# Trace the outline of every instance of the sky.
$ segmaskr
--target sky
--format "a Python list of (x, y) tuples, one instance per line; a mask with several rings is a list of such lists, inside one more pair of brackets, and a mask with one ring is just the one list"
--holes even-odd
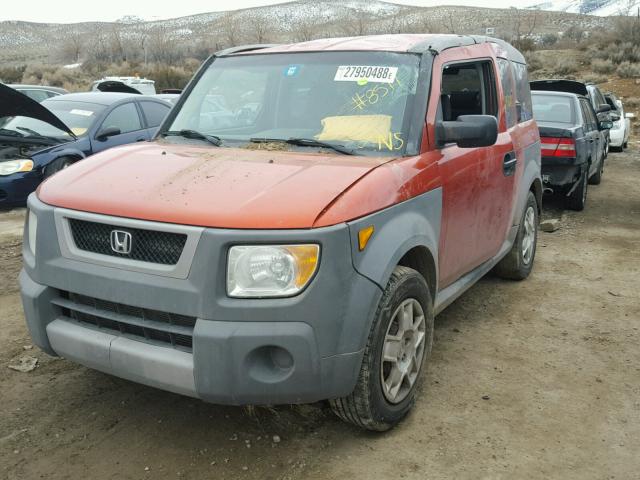
[[(207, 2), (200, 0), (161, 1), (155, 0), (111, 0), (104, 2), (77, 0), (38, 1), (36, 8), (27, 8), (20, 2), (5, 0), (0, 11), (0, 21), (9, 20), (19, 20), (37, 22), (62, 23), (70, 23), (86, 21), (113, 21), (128, 15), (133, 15), (149, 20), (171, 18), (215, 11), (222, 11), (253, 7), (284, 2), (271, 0), (215, 0)], [(487, 0), (401, 0), (393, 3), (423, 6), (452, 5), (489, 6)], [(513, 6), (526, 6), (536, 2), (525, 0), (492, 0), (490, 7), (496, 7), (507, 8)]]

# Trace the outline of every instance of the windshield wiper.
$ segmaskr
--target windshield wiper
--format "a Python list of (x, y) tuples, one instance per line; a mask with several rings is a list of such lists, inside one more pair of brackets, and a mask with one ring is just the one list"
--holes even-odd
[(260, 143), (281, 142), (293, 145), (299, 146), (327, 148), (346, 155), (353, 155), (355, 154), (354, 150), (346, 147), (344, 145), (328, 143), (311, 138), (300, 138), (278, 139), (254, 137), (249, 140), (253, 143)]
[(17, 137), (24, 137), (24, 135), (14, 130), (6, 129), (4, 128), (0, 128), (0, 135), (10, 136)]
[(27, 132), (29, 134), (27, 138), (34, 138), (58, 142), (60, 140), (56, 138), (56, 137), (43, 135), (34, 130), (31, 129), (26, 127), (16, 126), (17, 129)]
[(169, 136), (179, 136), (184, 138), (193, 139), (197, 139), (206, 141), (216, 146), (221, 146), (222, 140), (218, 137), (213, 135), (209, 135), (199, 132), (195, 130), (187, 129), (183, 129), (178, 131), (170, 131), (164, 132), (160, 135), (164, 137)]

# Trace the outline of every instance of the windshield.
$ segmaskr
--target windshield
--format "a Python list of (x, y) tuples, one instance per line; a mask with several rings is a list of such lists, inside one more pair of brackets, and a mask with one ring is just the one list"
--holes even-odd
[[(46, 100), (41, 104), (54, 113), (61, 121), (67, 125), (76, 136), (80, 136), (85, 134), (91, 126), (99, 114), (105, 107), (101, 105), (81, 102), (75, 102), (59, 100)], [(0, 118), (0, 128), (17, 132), (23, 136), (27, 136), (36, 134), (41, 136), (70, 139), (71, 137), (66, 131), (61, 130), (46, 122), (30, 117), (16, 116), (14, 117), (6, 117)]]
[(573, 99), (570, 97), (555, 95), (546, 95), (534, 94), (532, 97), (534, 118), (539, 121), (574, 124)]
[(244, 55), (217, 58), (199, 80), (169, 127), (169, 131), (193, 130), (220, 138), (223, 145), (254, 140), (282, 140), (301, 138), (346, 146), (358, 155), (400, 155), (406, 147), (411, 104), (416, 92), (420, 58), (416, 55), (381, 52), (315, 52), (311, 53)]

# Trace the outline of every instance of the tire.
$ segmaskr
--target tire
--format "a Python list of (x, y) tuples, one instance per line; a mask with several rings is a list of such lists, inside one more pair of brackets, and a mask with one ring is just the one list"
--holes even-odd
[(624, 150), (628, 148), (628, 141), (625, 141), (622, 146), (622, 150)]
[(46, 166), (44, 172), (44, 177), (45, 179), (50, 177), (56, 173), (62, 170), (67, 168), (74, 163), (74, 159), (67, 157), (60, 157), (55, 160)]
[(532, 270), (535, 258), (537, 244), (538, 224), (538, 206), (536, 198), (533, 192), (529, 191), (514, 244), (508, 253), (495, 267), (494, 272), (500, 277), (513, 280), (523, 280), (527, 278)]
[[(403, 419), (413, 407), (425, 368), (426, 360), (430, 354), (433, 340), (434, 318), (432, 301), (428, 286), (423, 276), (413, 269), (397, 265), (393, 272), (380, 301), (368, 338), (357, 383), (352, 393), (345, 397), (329, 400), (330, 405), (335, 414), (343, 420), (365, 429), (375, 431), (387, 431)], [(411, 323), (418, 328), (401, 336), (403, 312), (407, 314), (412, 313)], [(392, 385), (399, 385), (393, 398), (395, 388), (385, 388), (382, 383), (386, 380)], [(392, 381), (392, 377), (398, 378), (397, 371), (401, 381)], [(401, 337), (399, 342), (390, 341), (396, 337)], [(383, 360), (383, 354), (386, 350), (388, 359)]]
[(589, 169), (587, 165), (585, 172), (583, 172), (579, 180), (578, 179), (579, 184), (572, 193), (567, 199), (567, 207), (572, 210), (576, 211), (580, 211), (584, 210), (586, 203), (588, 183), (587, 177)]
[(594, 185), (598, 185), (600, 184), (602, 180), (602, 176), (604, 172), (604, 162), (605, 164), (604, 158), (600, 161), (600, 165), (596, 173), (589, 178), (589, 182), (587, 183)]

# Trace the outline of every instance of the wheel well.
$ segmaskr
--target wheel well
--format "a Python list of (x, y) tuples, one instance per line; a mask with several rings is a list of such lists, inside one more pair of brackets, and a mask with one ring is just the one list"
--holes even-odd
[(398, 265), (411, 268), (419, 272), (425, 279), (428, 285), (432, 299), (434, 301), (437, 287), (437, 280), (436, 265), (433, 257), (429, 249), (424, 246), (416, 246), (410, 250), (399, 260)]
[(542, 212), (542, 204), (543, 188), (542, 184), (540, 180), (536, 178), (532, 184), (529, 190), (533, 193), (536, 199), (538, 211), (538, 215), (540, 216)]

